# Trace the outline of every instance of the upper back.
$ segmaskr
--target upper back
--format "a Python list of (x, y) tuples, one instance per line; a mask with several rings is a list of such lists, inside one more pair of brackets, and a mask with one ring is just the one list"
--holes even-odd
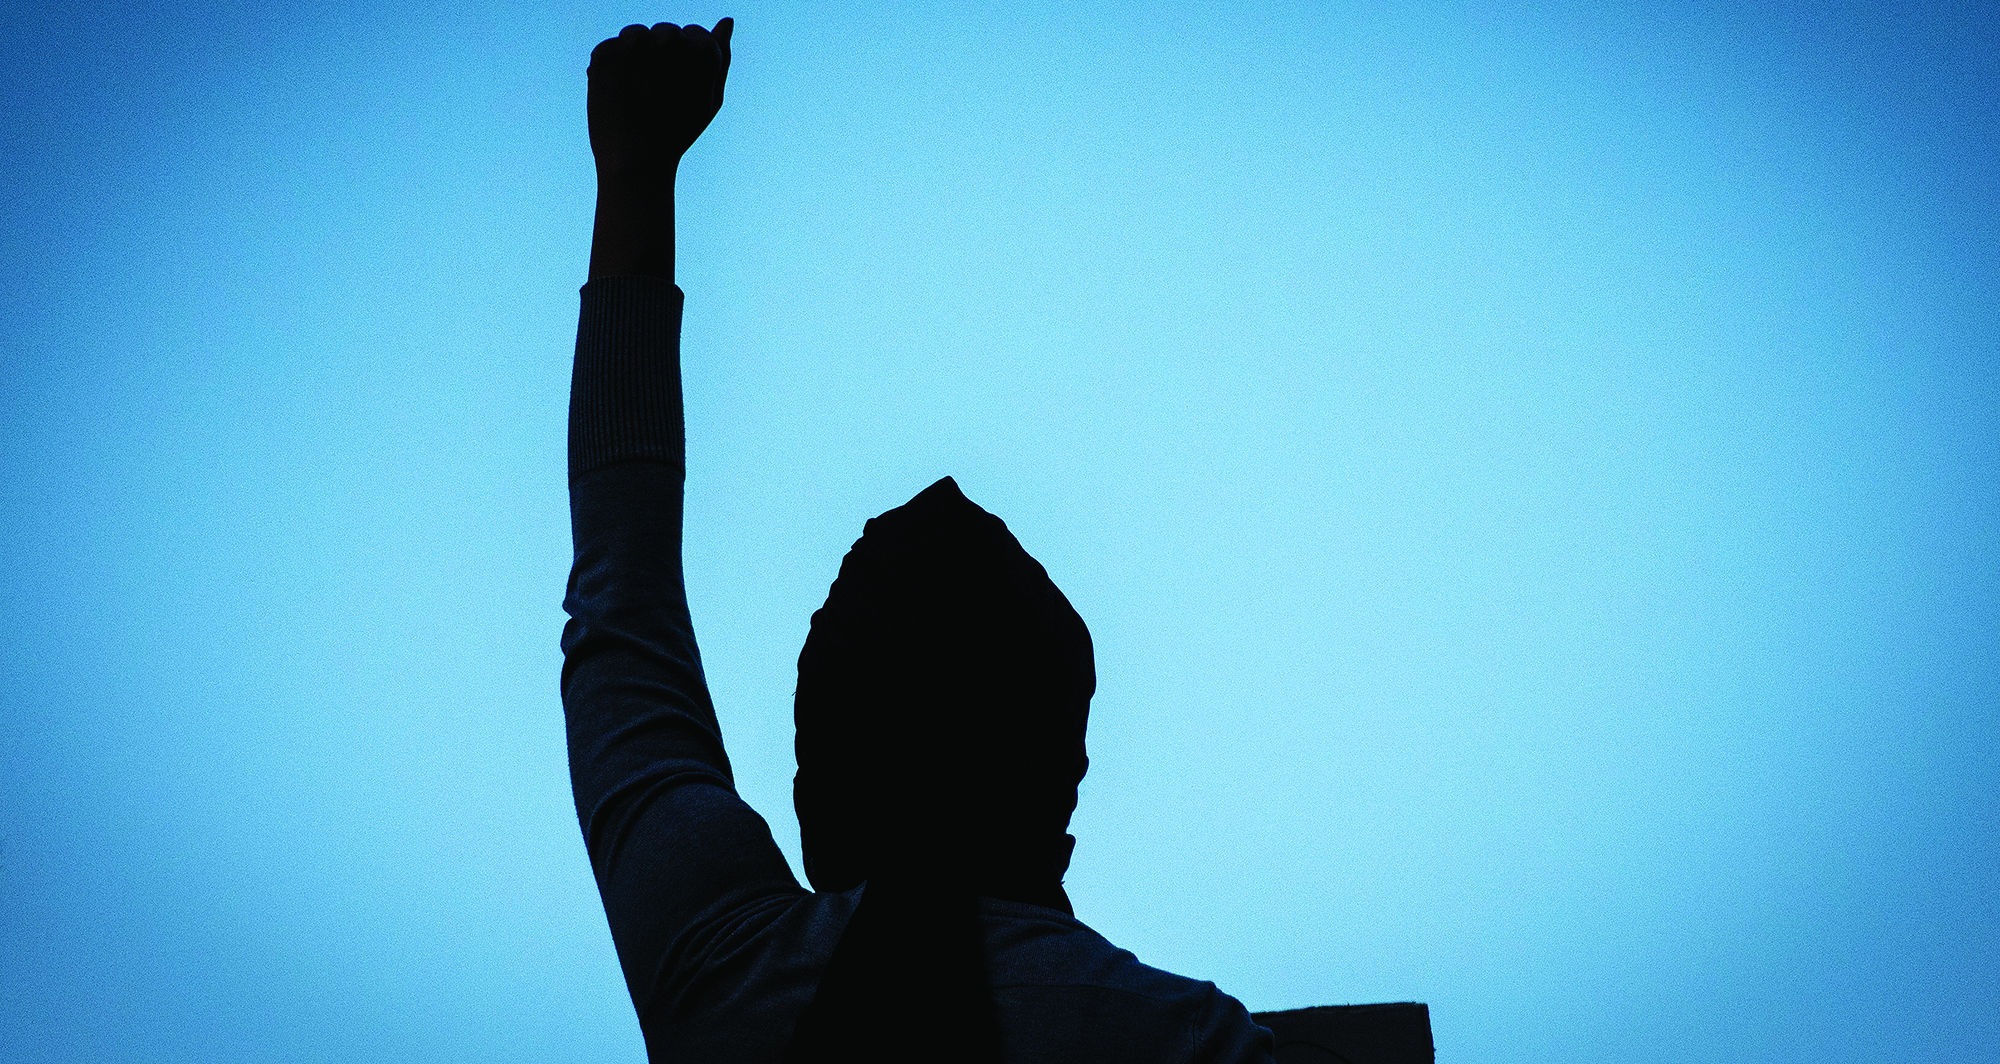
[[(1004, 1051), (1009, 1064), (1076, 1064), (1269, 1061), (1270, 1033), (1253, 1023), (1245, 1007), (1210, 984), (1150, 968), (1064, 912), (1014, 902), (982, 898), (982, 917)], [(799, 1014), (810, 1001), (863, 887), (851, 892), (766, 899), (691, 933), (669, 958), (676, 970), (641, 1017), (652, 1061), (692, 1060), (765, 1064), (781, 1060)]]

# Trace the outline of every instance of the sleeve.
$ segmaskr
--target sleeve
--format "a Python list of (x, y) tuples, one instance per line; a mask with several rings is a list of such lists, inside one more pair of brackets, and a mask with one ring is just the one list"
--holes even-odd
[(773, 895), (802, 894), (762, 818), (737, 796), (691, 628), (681, 563), (684, 444), (678, 350), (682, 293), (665, 280), (635, 276), (596, 279), (584, 287), (571, 394), (569, 457), (574, 562), (567, 589), (562, 688), (573, 791), (585, 841), (627, 983), (642, 1018), (656, 1006), (708, 926), (745, 906)]

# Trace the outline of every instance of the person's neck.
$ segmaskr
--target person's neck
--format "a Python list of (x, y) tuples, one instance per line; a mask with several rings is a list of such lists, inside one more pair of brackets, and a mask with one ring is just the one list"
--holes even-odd
[(999, 899), (1052, 909), (1074, 916), (1073, 908), (1059, 877), (1023, 875), (1014, 864), (1000, 868), (946, 870), (936, 865), (879, 869), (870, 879), (898, 892), (911, 890), (934, 894), (940, 893)]
[(1062, 885), (1058, 883), (1038, 887), (1016, 886), (999, 886), (992, 889), (981, 889), (980, 896), (1032, 905), (1059, 911), (1067, 915), (1074, 916), (1073, 907)]

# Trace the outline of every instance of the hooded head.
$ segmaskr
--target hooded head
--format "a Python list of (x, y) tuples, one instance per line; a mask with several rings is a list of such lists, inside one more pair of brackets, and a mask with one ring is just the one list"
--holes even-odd
[(983, 894), (1056, 905), (1074, 840), (1065, 832), (1087, 764), (1084, 733), (1095, 680), (1090, 638), (1084, 623), (1046, 573), (998, 519), (969, 501), (947, 477), (903, 505), (871, 520), (843, 562), (824, 606), (816, 612), (800, 660), (795, 710), (798, 769), (795, 797), (808, 877), (818, 891), (840, 891), (885, 874), (944, 883)]

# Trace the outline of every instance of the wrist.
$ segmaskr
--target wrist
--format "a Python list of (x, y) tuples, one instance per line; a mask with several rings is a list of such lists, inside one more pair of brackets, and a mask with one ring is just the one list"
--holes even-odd
[(641, 173), (627, 170), (608, 178), (601, 176), (597, 199), (588, 277), (639, 274), (673, 280), (674, 238), (673, 174)]
[(600, 200), (608, 193), (621, 197), (640, 198), (650, 195), (671, 194), (676, 179), (680, 158), (678, 154), (667, 156), (654, 152), (625, 154), (613, 152), (599, 153), (594, 160)]

